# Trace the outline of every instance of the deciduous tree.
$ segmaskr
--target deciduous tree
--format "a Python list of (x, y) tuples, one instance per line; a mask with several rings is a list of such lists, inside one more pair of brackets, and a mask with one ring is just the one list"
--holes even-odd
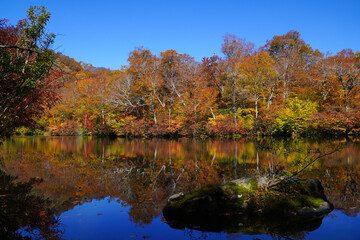
[(60, 75), (59, 71), (53, 71), (54, 57), (54, 52), (50, 50), (50, 46), (54, 41), (55, 35), (51, 33), (46, 33), (45, 27), (50, 18), (50, 13), (46, 11), (45, 7), (30, 7), (28, 11), (28, 18), (19, 22), (17, 26), (9, 25), (6, 20), (0, 20), (0, 136), (8, 135), (12, 133), (15, 128), (22, 125), (30, 124), (34, 118), (53, 104), (56, 97), (55, 90), (58, 84), (57, 79)]
[(314, 55), (319, 55), (320, 53), (316, 50), (314, 51), (309, 44), (306, 44), (304, 40), (300, 38), (299, 32), (291, 30), (287, 34), (279, 36), (274, 36), (271, 40), (267, 41), (264, 49), (269, 52), (270, 56), (275, 60), (275, 68), (277, 76), (277, 79), (283, 83), (283, 90), (282, 88), (284, 102), (291, 92), (293, 87), (300, 83), (304, 81), (304, 77), (306, 77), (306, 71), (309, 67), (314, 61)]
[(226, 34), (224, 37), (224, 42), (223, 42), (221, 50), (225, 56), (225, 60), (223, 66), (223, 75), (226, 81), (225, 85), (227, 85), (231, 98), (232, 112), (233, 110), (235, 129), (237, 126), (237, 117), (238, 97), (240, 90), (243, 85), (243, 80), (244, 80), (243, 76), (236, 67), (236, 65), (240, 60), (245, 58), (249, 56), (253, 53), (254, 49), (254, 44), (230, 34)]
[(351, 49), (344, 49), (336, 55), (330, 58), (330, 67), (338, 82), (341, 84), (343, 92), (345, 96), (344, 104), (346, 113), (350, 112), (349, 111), (349, 106), (351, 98), (351, 94), (353, 90), (359, 85), (360, 81), (360, 61), (356, 56)]

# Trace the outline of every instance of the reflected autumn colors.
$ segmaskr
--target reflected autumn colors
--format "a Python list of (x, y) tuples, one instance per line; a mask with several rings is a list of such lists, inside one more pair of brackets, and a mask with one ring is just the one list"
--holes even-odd
[[(214, 140), (200, 141), (188, 139), (168, 140), (158, 139), (144, 140), (108, 139), (73, 137), (15, 137), (6, 141), (0, 146), (1, 164), (1, 191), (0, 195), (2, 239), (20, 237), (19, 232), (29, 232), (33, 237), (51, 239), (61, 238), (61, 234), (66, 230), (59, 226), (59, 219), (60, 214), (92, 200), (110, 197), (129, 208), (129, 220), (139, 226), (151, 224), (154, 218), (161, 217), (161, 213), (168, 197), (175, 193), (190, 191), (211, 183), (224, 183), (240, 177), (279, 171), (284, 169), (295, 172), (302, 168), (308, 159), (317, 154), (325, 153), (337, 148), (339, 151), (316, 162), (301, 173), (302, 177), (317, 178), (322, 182), (329, 200), (346, 215), (355, 217), (359, 213), (360, 205), (359, 201), (360, 143), (356, 140), (280, 140), (272, 139), (225, 141)], [(21, 204), (22, 210), (17, 210)], [(298, 238), (303, 234), (297, 233)]]

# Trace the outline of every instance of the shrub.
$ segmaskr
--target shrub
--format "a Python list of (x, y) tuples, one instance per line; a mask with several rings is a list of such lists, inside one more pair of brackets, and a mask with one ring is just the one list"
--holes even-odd
[(182, 117), (178, 116), (172, 117), (169, 124), (168, 116), (166, 115), (160, 115), (159, 113), (157, 126), (156, 126), (154, 121), (147, 122), (146, 135), (153, 136), (171, 136), (184, 135), (188, 135), (188, 133), (183, 132), (183, 131), (185, 124)]
[(21, 126), (23, 127), (18, 127), (15, 132), (16, 135), (25, 136), (29, 136), (34, 135), (33, 132), (33, 130), (27, 127), (25, 127)]
[(118, 131), (118, 134), (126, 136), (134, 136), (136, 137), (145, 136), (145, 121), (142, 119), (137, 119), (136, 117), (132, 116), (128, 116), (124, 118), (122, 130)]
[(95, 128), (96, 116), (90, 113), (85, 113), (82, 120), (83, 129), (82, 131), (82, 135), (94, 135), (96, 132)]
[(208, 126), (207, 131), (210, 136), (230, 137), (234, 135), (235, 134), (244, 134), (245, 132), (241, 122), (238, 122), (237, 126), (235, 126), (234, 119), (233, 115), (227, 114), (226, 115), (222, 115), (216, 116), (216, 119), (210, 118)]
[(237, 113), (240, 122), (241, 122), (243, 127), (247, 132), (248, 133), (253, 130), (255, 121), (256, 120), (254, 116), (255, 114), (255, 110), (251, 108), (241, 109), (243, 108), (238, 108)]
[(275, 120), (274, 124), (272, 128), (272, 133), (276, 135), (300, 135), (304, 133), (307, 127), (309, 118), (316, 110), (317, 104), (309, 100), (301, 100), (297, 98), (287, 100), (285, 108), (281, 109), (278, 115)]
[(315, 113), (311, 118), (309, 126), (309, 132), (319, 133), (325, 135), (337, 135), (356, 134), (356, 135), (360, 134), (360, 111), (353, 110), (349, 113), (345, 113), (344, 108), (340, 107), (329, 106), (325, 108), (322, 112)]
[(54, 128), (50, 129), (50, 135), (61, 136), (76, 136), (80, 135), (81, 129), (80, 125), (75, 121), (71, 120), (66, 120), (66, 121), (61, 124), (61, 125)]
[(44, 135), (44, 131), (43, 131), (40, 129), (32, 129), (28, 127), (20, 127), (16, 129), (15, 133), (16, 135), (27, 136), (40, 135)]

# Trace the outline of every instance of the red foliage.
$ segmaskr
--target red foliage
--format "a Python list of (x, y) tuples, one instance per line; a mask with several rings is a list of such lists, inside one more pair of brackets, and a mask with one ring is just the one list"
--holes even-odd
[(217, 118), (216, 121), (211, 124), (208, 125), (207, 132), (208, 132), (210, 136), (223, 136), (221, 137), (230, 136), (236, 134), (244, 134), (245, 132), (244, 128), (243, 128), (239, 122), (237, 126), (235, 126), (234, 122), (234, 118), (231, 116), (226, 116), (228, 117)]
[(24, 43), (23, 34), (24, 26), (23, 21), (20, 21), (17, 26), (8, 25), (6, 20), (0, 20), (0, 45), (6, 46), (10, 46), (9, 48), (5, 47), (0, 49), (0, 119), (0, 135), (7, 135), (12, 133), (13, 129), (20, 126), (29, 126), (46, 110), (53, 105), (58, 99), (56, 91), (59, 86), (57, 79), (63, 74), (59, 71), (51, 70), (51, 50), (44, 51), (36, 48), (28, 50), (16, 48)]
[(84, 115), (82, 123), (85, 131), (86, 133), (84, 134), (88, 134), (91, 135), (95, 133), (95, 119), (91, 113), (86, 112)]
[(355, 134), (360, 134), (360, 114), (359, 110), (353, 110), (348, 113), (346, 113), (343, 107), (327, 107), (321, 112), (315, 113), (312, 117), (309, 128), (310, 130), (318, 133), (327, 134), (331, 135), (336, 134), (340, 135), (352, 133)]
[(129, 117), (125, 118), (123, 129), (123, 135), (126, 136), (134, 136), (136, 137), (145, 136), (145, 121), (142, 119), (137, 119), (134, 117)]
[(116, 134), (112, 128), (105, 123), (106, 124), (101, 124), (100, 129), (99, 127), (98, 135), (103, 136), (107, 136), (114, 135)]
[(80, 135), (81, 126), (75, 121), (71, 120), (67, 120), (59, 126), (54, 129), (53, 128), (50, 132), (51, 135), (60, 136), (76, 136)]

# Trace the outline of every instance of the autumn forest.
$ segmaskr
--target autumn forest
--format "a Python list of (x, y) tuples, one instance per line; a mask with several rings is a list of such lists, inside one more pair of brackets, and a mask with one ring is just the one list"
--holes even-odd
[[(137, 1), (112, 1), (110, 9), (108, 4), (88, 1), (86, 7), (76, 1), (67, 4), (49, 1), (57, 25), (50, 25), (50, 12), (44, 7), (29, 7), (26, 18), (13, 25), (10, 20), (0, 18), (0, 239), (200, 239), (351, 239), (359, 235), (360, 191), (360, 49), (347, 48), (347, 42), (341, 40), (340, 52), (324, 53), (309, 44), (309, 36), (287, 27), (284, 32), (275, 31), (275, 27), (267, 27), (263, 20), (256, 23), (274, 31), (259, 45), (244, 37), (226, 33), (226, 21), (220, 17), (220, 33), (210, 32), (220, 40), (215, 44), (219, 52), (213, 54), (205, 36), (190, 38), (190, 47), (197, 48), (194, 39), (200, 39), (210, 54), (182, 53), (180, 44), (163, 45), (167, 39), (152, 31), (161, 29), (156, 18), (140, 16), (141, 11), (167, 13), (159, 18), (162, 24), (167, 14), (191, 8), (183, 2), (178, 6)], [(135, 38), (115, 38), (125, 54), (112, 53), (117, 57), (127, 55), (127, 63), (118, 69), (108, 68), (113, 60), (112, 55), (98, 55), (98, 51), (74, 52), (79, 43), (96, 48), (90, 40), (86, 45), (82, 38), (100, 37), (99, 44), (107, 44), (104, 34), (109, 28)], [(75, 29), (79, 36), (66, 35), (71, 42), (67, 55), (56, 46), (57, 36), (49, 30), (52, 26), (58, 32)], [(151, 25), (155, 26), (147, 36), (156, 36), (147, 47), (137, 45), (137, 39), (147, 41), (132, 32)], [(79, 31), (79, 26), (95, 19), (89, 11), (100, 13), (102, 7), (110, 17)], [(202, 17), (195, 8), (184, 15), (191, 17), (191, 24)], [(253, 6), (245, 1), (232, 1), (233, 6), (251, 10)], [(203, 3), (195, 5), (210, 17), (211, 7), (220, 12), (218, 4), (205, 9)], [(277, 9), (289, 8), (300, 14), (302, 7), (293, 5), (281, 3)], [(94, 61), (99, 58), (104, 65), (80, 61), (90, 54)], [(9, 3), (5, 11), (17, 13), (21, 7)], [(137, 14), (126, 15), (124, 10), (139, 7)], [(259, 12), (270, 14), (264, 0)], [(225, 13), (231, 17), (243, 24), (242, 18)], [(75, 25), (70, 26), (64, 22), (64, 17)], [(118, 22), (131, 24), (123, 29)], [(162, 47), (156, 52), (153, 41)], [(321, 3), (321, 10), (332, 5)], [(175, 26), (187, 26), (174, 20)], [(143, 22), (147, 20), (153, 20), (148, 26)], [(327, 26), (336, 29), (330, 21)], [(205, 17), (205, 25), (211, 25)], [(127, 42), (132, 46), (122, 46)]]
[(360, 133), (360, 93), (359, 89), (360, 77), (360, 53), (347, 48), (336, 54), (322, 53), (303, 40), (299, 32), (292, 30), (282, 35), (277, 35), (267, 41), (264, 46), (257, 47), (249, 41), (230, 34), (225, 34), (221, 48), (222, 56), (205, 57), (199, 62), (189, 55), (171, 49), (156, 55), (144, 47), (136, 47), (129, 55), (127, 65), (118, 70), (91, 67), (50, 49), (55, 37), (44, 30), (50, 15), (43, 7), (30, 10), (28, 20), (19, 22), (18, 26), (11, 26), (5, 19), (0, 22), (1, 81), (0, 90), (0, 126), (3, 136), (15, 133), (23, 135), (87, 135), (141, 137), (177, 137), (182, 136), (202, 138), (212, 137), (221, 138), (237, 138), (243, 136), (285, 135), (294, 136), (319, 135), (355, 135)]

